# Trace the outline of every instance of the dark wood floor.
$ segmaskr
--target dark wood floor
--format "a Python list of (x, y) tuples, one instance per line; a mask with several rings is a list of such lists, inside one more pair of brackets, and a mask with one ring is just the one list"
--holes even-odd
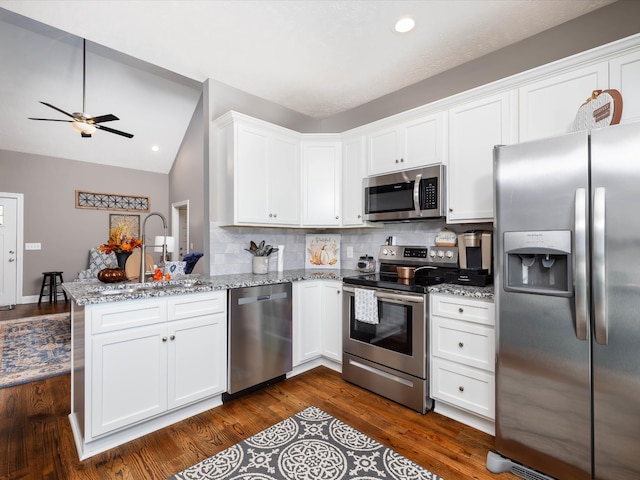
[(493, 443), (493, 437), (432, 412), (422, 415), (344, 381), (339, 374), (324, 366), (240, 398), (84, 461), (79, 462), (68, 418), (70, 407), (70, 374), (0, 390), (0, 479), (93, 480), (116, 479), (163, 479), (216, 453), (294, 414), (310, 405), (315, 405), (446, 479), (512, 480), (518, 478), (511, 474), (494, 475), (485, 470), (485, 458)]
[(26, 304), (19, 304), (10, 310), (0, 310), (0, 322), (8, 320), (58, 313), (70, 312), (71, 306), (71, 302), (59, 299), (57, 303), (42, 302), (41, 304), (36, 303)]

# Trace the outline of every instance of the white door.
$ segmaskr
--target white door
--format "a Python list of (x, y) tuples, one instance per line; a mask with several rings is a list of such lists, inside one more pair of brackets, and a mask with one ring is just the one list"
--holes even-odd
[(8, 197), (0, 196), (0, 307), (10, 305), (15, 305), (17, 297), (17, 222), (17, 199)]

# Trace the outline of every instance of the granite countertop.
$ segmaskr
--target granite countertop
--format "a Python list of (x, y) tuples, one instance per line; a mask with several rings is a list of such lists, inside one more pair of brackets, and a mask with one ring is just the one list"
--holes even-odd
[[(180, 295), (238, 288), (307, 280), (337, 280), (341, 281), (344, 277), (361, 275), (357, 270), (324, 269), (313, 270), (297, 269), (258, 275), (249, 273), (220, 275), (216, 276), (188, 275), (168, 281), (139, 283), (115, 283), (109, 284), (96, 281), (79, 281), (64, 283), (63, 288), (78, 305), (87, 305), (108, 303), (120, 301)], [(493, 286), (485, 287), (474, 287), (462, 285), (442, 284), (429, 287), (429, 293), (444, 293), (462, 296), (478, 298), (493, 299)]]

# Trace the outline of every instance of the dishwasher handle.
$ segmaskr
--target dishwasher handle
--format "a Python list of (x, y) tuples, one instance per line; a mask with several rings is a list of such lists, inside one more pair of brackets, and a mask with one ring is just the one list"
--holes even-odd
[(270, 294), (264, 295), (252, 296), (242, 297), (238, 298), (237, 301), (238, 305), (245, 305), (265, 301), (284, 299), (288, 298), (287, 292), (281, 292), (279, 293)]

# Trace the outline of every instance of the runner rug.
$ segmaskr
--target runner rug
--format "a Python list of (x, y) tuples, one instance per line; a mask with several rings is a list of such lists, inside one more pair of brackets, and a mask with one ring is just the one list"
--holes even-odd
[(439, 476), (425, 469), (316, 407), (311, 406), (297, 414), (169, 478), (168, 480), (350, 480), (358, 479), (367, 480), (379, 479), (394, 480), (443, 480)]
[(0, 323), (0, 388), (16, 385), (70, 372), (70, 315), (66, 313), (24, 318)]

